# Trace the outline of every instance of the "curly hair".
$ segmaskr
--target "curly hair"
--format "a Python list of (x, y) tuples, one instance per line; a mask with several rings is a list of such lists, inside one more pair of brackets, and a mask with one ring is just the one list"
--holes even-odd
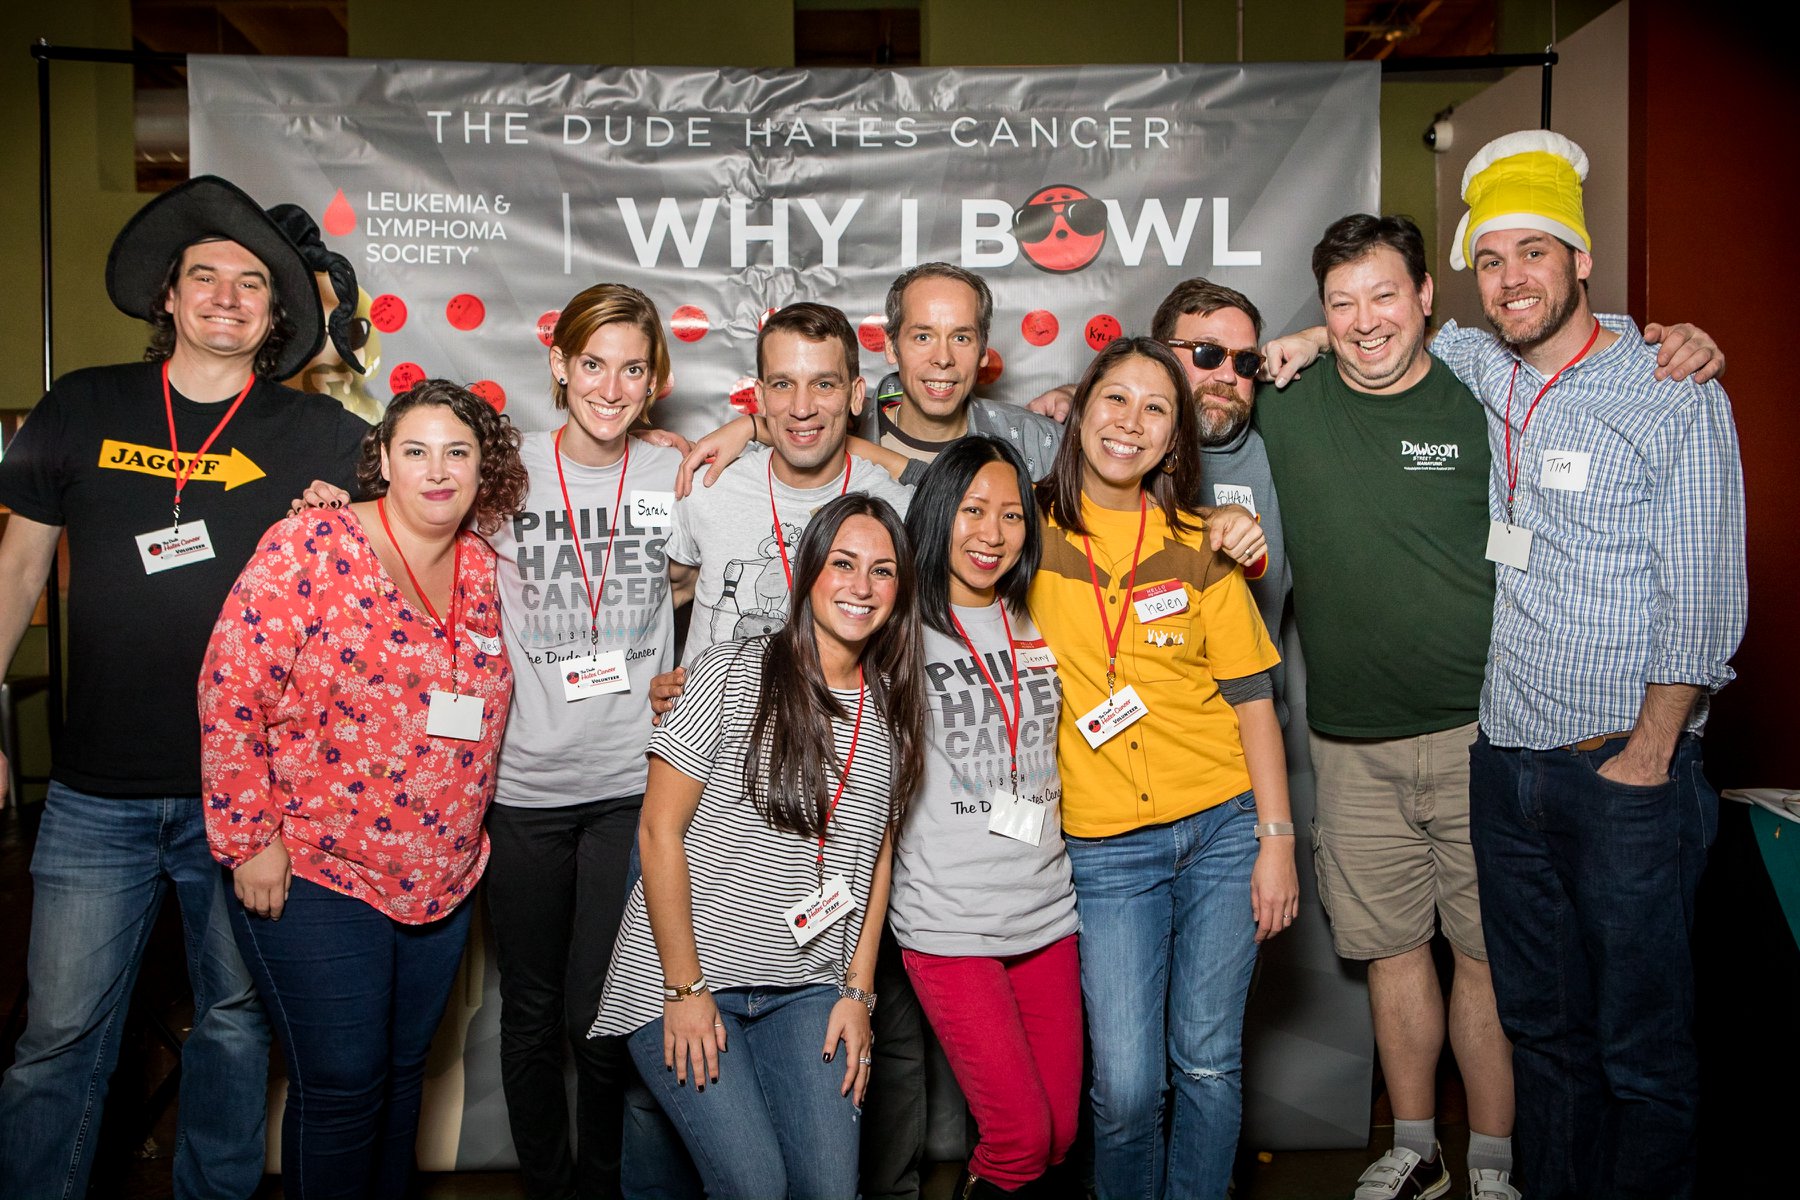
[[(254, 357), (253, 372), (260, 377), (272, 380), (287, 345), (296, 335), (298, 329), (272, 287), (269, 294), (270, 329)], [(173, 315), (160, 302), (144, 317), (152, 329), (143, 359), (148, 362), (164, 362), (173, 356), (177, 339)], [(159, 296), (166, 300), (176, 291), (187, 252), (192, 246), (225, 239), (210, 238), (191, 243), (176, 253), (169, 265)]]
[(382, 449), (391, 447), (399, 422), (411, 410), (428, 405), (443, 406), (475, 434), (479, 450), (479, 484), (470, 515), (475, 529), (484, 536), (496, 532), (503, 522), (522, 508), (528, 492), (528, 473), (519, 456), (520, 433), (510, 420), (472, 392), (445, 379), (427, 379), (416, 384), (391, 402), (381, 421), (365, 434), (356, 471), (364, 498), (373, 499), (387, 494), (388, 485), (381, 472)]

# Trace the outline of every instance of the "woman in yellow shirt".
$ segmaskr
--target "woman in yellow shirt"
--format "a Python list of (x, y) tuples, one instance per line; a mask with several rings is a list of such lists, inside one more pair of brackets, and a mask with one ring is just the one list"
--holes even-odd
[[(1064, 824), (1082, 928), (1081, 980), (1094, 1061), (1095, 1183), (1100, 1200), (1170, 1196), (1224, 1197), (1241, 1121), (1241, 1022), (1258, 943), (1283, 930), (1296, 913), (1298, 890), (1283, 748), (1268, 672), (1279, 660), (1236, 563), (1212, 546), (1204, 514), (1190, 503), (1201, 491), (1198, 416), (1183, 370), (1166, 346), (1147, 338), (1120, 338), (1102, 350), (1077, 386), (1064, 443), (1038, 497), (1046, 519), (1044, 560), (1030, 591), (1030, 606), (1056, 658), (1065, 693), (1058, 754), (1064, 783)], [(1173, 1119), (1164, 1121), (1163, 1098), (1171, 1067), (1175, 1075)]]

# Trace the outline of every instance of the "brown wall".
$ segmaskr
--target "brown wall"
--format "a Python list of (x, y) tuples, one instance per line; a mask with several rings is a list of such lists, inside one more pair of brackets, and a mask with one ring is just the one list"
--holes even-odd
[(1727, 378), (1742, 449), (1747, 498), (1750, 601), (1748, 632), (1734, 662), (1740, 678), (1719, 695), (1707, 738), (1709, 772), (1721, 786), (1800, 786), (1800, 633), (1800, 419), (1800, 406), (1791, 392), (1793, 311), (1787, 302), (1800, 264), (1792, 211), (1797, 181), (1790, 122), (1800, 107), (1790, 48), (1735, 5), (1674, 0), (1635, 0), (1632, 7), (1630, 311), (1660, 320), (1689, 319), (1714, 335), (1729, 356)]

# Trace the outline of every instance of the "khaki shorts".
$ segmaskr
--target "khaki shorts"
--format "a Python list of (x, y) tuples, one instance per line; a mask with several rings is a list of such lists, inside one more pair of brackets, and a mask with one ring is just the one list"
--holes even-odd
[(1469, 750), (1478, 730), (1474, 722), (1454, 729), (1399, 739), (1349, 739), (1309, 733), (1318, 795), (1314, 827), (1315, 867), (1320, 895), (1332, 923), (1335, 949), (1342, 958), (1365, 960), (1393, 957), (1429, 942), (1439, 923), (1451, 945), (1474, 959), (1485, 960), (1469, 815)]

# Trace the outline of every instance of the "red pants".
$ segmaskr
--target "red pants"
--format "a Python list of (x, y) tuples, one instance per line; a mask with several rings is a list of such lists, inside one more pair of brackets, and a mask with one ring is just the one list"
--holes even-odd
[(1032, 1181), (1065, 1157), (1076, 1131), (1082, 1064), (1083, 1025), (1076, 934), (1037, 951), (1008, 958), (935, 956), (904, 949), (903, 962), (924, 1011), (944, 1050), (979, 1128), (979, 1140), (968, 1166), (979, 1177), (1010, 1192)]

